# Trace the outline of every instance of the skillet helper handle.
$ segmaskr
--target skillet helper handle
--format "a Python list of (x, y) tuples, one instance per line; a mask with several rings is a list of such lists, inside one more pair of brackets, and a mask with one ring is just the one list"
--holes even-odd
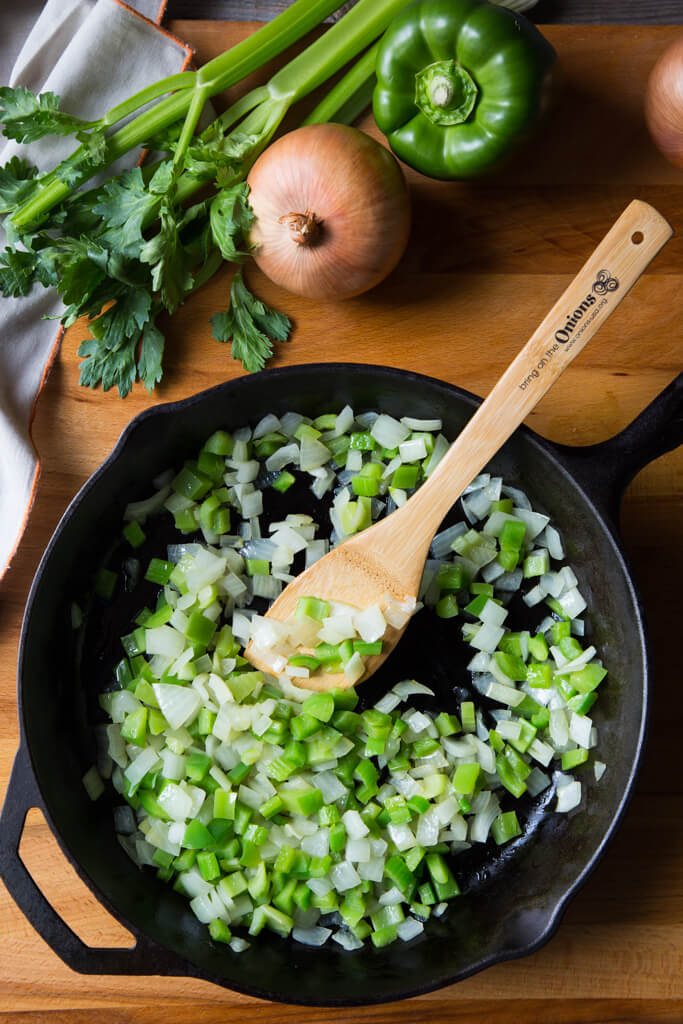
[(38, 887), (20, 857), (19, 847), (27, 813), (33, 807), (43, 808), (43, 803), (36, 784), (26, 746), (22, 744), (16, 754), (4, 803), (0, 815), (0, 875), (10, 894), (31, 924), (55, 953), (72, 969), (84, 974), (188, 974), (187, 966), (180, 970), (180, 961), (171, 963), (172, 955), (143, 936), (137, 936), (136, 944), (128, 948), (97, 948), (86, 945), (55, 910)]
[(618, 434), (601, 443), (584, 447), (559, 446), (563, 458), (568, 462), (573, 473), (580, 481), (596, 506), (607, 515), (615, 525), (618, 521), (619, 509), (624, 492), (637, 473), (652, 461), (683, 444), (683, 371), (627, 426)]

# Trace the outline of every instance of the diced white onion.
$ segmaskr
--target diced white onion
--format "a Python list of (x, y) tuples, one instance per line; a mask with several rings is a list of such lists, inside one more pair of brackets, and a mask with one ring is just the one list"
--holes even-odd
[(415, 694), (422, 694), (430, 696), (434, 696), (434, 691), (425, 685), (414, 680), (406, 680), (396, 684), (393, 688), (393, 692), (399, 695), (402, 699)]
[(435, 535), (430, 546), (430, 550), (433, 556), (438, 559), (444, 558), (450, 553), (453, 540), (467, 532), (467, 525), (463, 522), (459, 522)]
[(558, 560), (562, 560), (565, 556), (564, 548), (562, 542), (561, 537), (557, 529), (550, 524), (548, 524), (545, 529), (543, 536), (543, 543), (548, 549), (551, 558)]
[(334, 429), (334, 436), (340, 436), (348, 431), (352, 428), (354, 421), (354, 413), (352, 408), (347, 403), (337, 416)]
[(347, 789), (338, 777), (331, 771), (324, 771), (316, 774), (315, 779), (315, 785), (322, 793), (325, 804), (331, 804), (344, 797), (347, 793)]
[(186, 758), (182, 755), (174, 752), (167, 748), (160, 750), (160, 755), (162, 762), (162, 767), (161, 771), (162, 777), (175, 782), (179, 782), (185, 778), (186, 764)]
[(506, 592), (516, 592), (521, 586), (523, 579), (523, 571), (520, 567), (510, 572), (505, 572), (495, 579), (495, 585), (496, 589)]
[(554, 751), (553, 747), (536, 737), (529, 746), (529, 754), (546, 767), (549, 765), (554, 755)]
[(590, 744), (592, 724), (592, 718), (572, 712), (570, 717), (569, 730), (569, 736), (579, 747), (589, 748)]
[(352, 615), (348, 614), (342, 614), (327, 617), (323, 619), (323, 624), (318, 634), (320, 640), (333, 644), (337, 644), (354, 637), (356, 633)]
[(403, 463), (408, 463), (420, 461), (427, 457), (427, 450), (423, 438), (418, 438), (414, 439), (410, 439), (399, 444), (399, 454)]
[(358, 811), (352, 810), (348, 810), (342, 816), (342, 820), (346, 829), (347, 836), (352, 839), (356, 839), (365, 837), (369, 831)]
[(493, 624), (484, 623), (477, 631), (473, 638), (469, 641), (471, 646), (479, 650), (489, 653), (493, 653), (497, 647), (505, 632), (504, 628)]
[(549, 521), (549, 516), (519, 507), (513, 507), (513, 515), (517, 518), (523, 521), (526, 525), (525, 540), (528, 541), (534, 540), (546, 527)]
[(315, 947), (319, 947), (323, 945), (332, 933), (332, 929), (318, 926), (305, 929), (300, 927), (294, 927), (291, 934), (293, 939), (302, 944)]
[(436, 808), (433, 807), (421, 814), (418, 820), (416, 835), (415, 837), (418, 844), (426, 847), (436, 845), (439, 840), (439, 835), (440, 823), (436, 812)]
[(520, 721), (499, 721), (495, 730), (505, 739), (510, 740), (518, 740), (521, 735), (522, 726)]
[(335, 889), (339, 892), (344, 892), (360, 884), (361, 879), (353, 865), (347, 860), (334, 864), (330, 871), (330, 878)]
[(301, 848), (308, 856), (323, 858), (329, 853), (329, 828), (317, 828), (313, 834), (304, 838), (301, 844)]
[(289, 411), (280, 418), (280, 432), (288, 437), (292, 437), (297, 429), (305, 419), (301, 414)]
[(408, 825), (402, 825), (388, 824), (387, 829), (392, 841), (400, 852), (413, 847), (417, 844), (415, 837)]
[(145, 641), (147, 653), (151, 655), (158, 654), (177, 659), (185, 648), (186, 642), (184, 637), (169, 625), (163, 625), (158, 627), (145, 630)]
[(462, 499), (462, 507), (471, 523), (475, 523), (479, 520), (483, 519), (488, 513), (491, 507), (491, 500), (483, 489), (470, 494), (472, 495)]
[(267, 472), (276, 472), (278, 473), (288, 465), (299, 463), (299, 446), (295, 443), (280, 447), (264, 461)]
[(260, 516), (263, 511), (263, 494), (259, 489), (254, 491), (243, 493), (240, 501), (242, 514), (244, 518), (250, 518)]
[(386, 631), (387, 625), (386, 621), (379, 606), (374, 605), (357, 612), (353, 616), (353, 623), (357, 631), (360, 635), (363, 641), (372, 643), (382, 638)]
[(391, 416), (384, 414), (379, 414), (375, 420), (370, 429), (371, 434), (381, 447), (390, 449), (395, 448), (409, 437), (411, 432), (409, 428)]
[(301, 439), (300, 456), (300, 467), (302, 471), (308, 471), (319, 468), (329, 461), (332, 454), (329, 448), (321, 442), (305, 434)]
[(446, 438), (441, 433), (435, 438), (434, 448), (425, 466), (424, 471), (425, 477), (429, 477), (447, 452), (450, 446)]
[(162, 683), (153, 683), (152, 687), (161, 711), (171, 727), (176, 729), (187, 724), (192, 721), (198, 712), (201, 704), (201, 698), (195, 689), (174, 684)]
[(424, 931), (424, 924), (412, 916), (407, 918), (398, 925), (397, 930), (397, 934), (402, 941), (409, 941)]
[(234, 636), (246, 645), (250, 639), (251, 635), (251, 619), (242, 612), (234, 612), (232, 619), (232, 629)]
[(252, 578), (253, 595), (256, 597), (262, 597), (271, 600), (279, 596), (282, 590), (282, 585), (281, 581), (270, 575), (264, 575), (258, 574)]
[(524, 692), (515, 689), (514, 687), (496, 682), (491, 682), (486, 691), (486, 696), (501, 703), (514, 707), (521, 703), (525, 697)]
[(184, 821), (189, 817), (192, 809), (192, 799), (190, 795), (173, 782), (169, 781), (158, 795), (157, 799), (160, 805), (172, 820), (179, 822)]
[(267, 414), (257, 424), (253, 431), (252, 437), (256, 440), (270, 433), (278, 433), (281, 428), (281, 424), (279, 418), (273, 414)]
[(562, 608), (565, 615), (571, 619), (578, 617), (586, 608), (587, 604), (577, 587), (575, 587), (564, 593), (559, 599), (559, 603)]
[(332, 935), (332, 939), (340, 945), (347, 951), (353, 951), (363, 947), (363, 941), (355, 937), (351, 931), (348, 931), (339, 930)]
[(568, 812), (581, 803), (581, 781), (575, 780), (565, 785), (557, 788), (556, 793), (557, 796), (556, 811), (561, 812)]
[(494, 626), (501, 626), (507, 617), (508, 613), (503, 607), (493, 600), (489, 598), (480, 613), (479, 617), (483, 623), (491, 624)]
[(494, 560), (485, 565), (481, 571), (481, 578), (486, 583), (493, 583), (504, 575), (505, 575), (505, 571), (502, 565), (496, 560)]
[(539, 585), (549, 594), (556, 600), (566, 587), (560, 573), (553, 572), (549, 572), (542, 575), (539, 581)]
[(493, 773), (495, 770), (495, 752), (488, 742), (485, 742), (475, 736), (470, 736), (469, 738), (476, 751), (477, 759), (483, 771), (487, 773)]
[(426, 432), (433, 432), (442, 430), (442, 420), (437, 418), (427, 419), (422, 419), (406, 416), (400, 418), (401, 423), (411, 431)]
[(345, 851), (347, 860), (355, 863), (362, 862), (368, 862), (371, 858), (371, 847), (368, 838), (361, 838), (359, 839), (348, 839), (346, 845)]
[(102, 779), (98, 771), (96, 766), (92, 765), (82, 777), (82, 783), (90, 799), (94, 801), (98, 799), (104, 791), (105, 787)]
[(546, 596), (543, 588), (541, 585), (537, 585), (521, 597), (527, 606), (532, 607), (540, 603), (544, 598)]
[(485, 525), (482, 531), (485, 535), (489, 536), (498, 537), (502, 531), (503, 527), (507, 521), (516, 521), (516, 516), (512, 514), (496, 510), (489, 516)]
[(384, 871), (385, 861), (383, 857), (374, 857), (366, 862), (360, 862), (358, 865), (358, 872), (362, 880), (381, 882), (384, 876)]
[(140, 523), (144, 523), (148, 517), (158, 511), (163, 505), (170, 493), (170, 486), (164, 486), (156, 493), (149, 498), (141, 501), (130, 503), (125, 507), (123, 518), (127, 521), (136, 521)]
[(155, 767), (159, 760), (159, 756), (156, 750), (151, 747), (146, 747), (138, 756), (133, 759), (124, 772), (125, 777), (129, 784), (131, 794), (136, 791), (145, 775)]
[(125, 835), (132, 835), (136, 830), (136, 823), (134, 814), (132, 809), (128, 804), (121, 806), (114, 807), (114, 827), (116, 832)]
[(536, 796), (550, 785), (551, 780), (546, 774), (536, 767), (534, 767), (526, 780), (527, 790), (532, 797)]
[(394, 710), (401, 701), (400, 696), (394, 692), (390, 691), (375, 704), (375, 709), (383, 713), (387, 714)]
[(557, 708), (550, 711), (549, 730), (551, 739), (556, 747), (563, 747), (567, 744), (569, 737), (569, 733), (567, 715), (563, 708)]
[(500, 812), (500, 806), (497, 798), (494, 793), (489, 793), (489, 798), (485, 806), (470, 819), (469, 837), (472, 842), (486, 842), (488, 837), (491, 825)]

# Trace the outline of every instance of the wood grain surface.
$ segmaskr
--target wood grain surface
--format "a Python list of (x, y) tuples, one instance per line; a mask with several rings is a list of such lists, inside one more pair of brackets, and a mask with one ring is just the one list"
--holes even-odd
[[(295, 319), (292, 343), (280, 347), (274, 365), (330, 360), (369, 361), (425, 372), (485, 395), (627, 203), (635, 196), (655, 205), (677, 232), (608, 323), (526, 421), (543, 436), (571, 444), (598, 442), (624, 427), (681, 369), (683, 294), (683, 177), (656, 153), (642, 125), (641, 98), (649, 67), (678, 30), (664, 27), (554, 27), (545, 30), (558, 51), (564, 79), (558, 104), (537, 142), (496, 177), (470, 184), (442, 184), (409, 174), (414, 200), (414, 229), (406, 256), (390, 279), (367, 296), (341, 303), (318, 303), (286, 295), (250, 267), (247, 278), (257, 293)], [(442, 1022), (510, 1024), (605, 1024), (609, 1022), (679, 1022), (683, 1019), (683, 819), (681, 812), (680, 588), (683, 532), (683, 459), (680, 451), (661, 458), (639, 474), (627, 493), (621, 517), (624, 541), (645, 601), (658, 671), (647, 759), (628, 815), (605, 859), (571, 904), (556, 936), (534, 956), (496, 966), (449, 989), (392, 1006), (333, 1011), (269, 1005), (202, 982), (181, 979), (81, 976), (68, 969), (37, 935), (0, 884), (0, 1022), (146, 1024), (281, 1022)], [(76, 350), (86, 331), (80, 323), (68, 332), (37, 408), (33, 433), (44, 467), (25, 539), (0, 591), (0, 794), (4, 792), (18, 739), (15, 680), (16, 652), (23, 605), (41, 553), (70, 498), (112, 448), (122, 428), (139, 410), (192, 393), (242, 372), (227, 350), (211, 339), (208, 317), (226, 304), (230, 273), (226, 269), (167, 324), (166, 375), (152, 398), (139, 388), (127, 399), (78, 388)], [(22, 839), (21, 856), (59, 912), (89, 945), (129, 945), (131, 936), (101, 908), (67, 863), (39, 812), (32, 811)], [(196, 46), (198, 59), (206, 60), (252, 29), (251, 25), (176, 22), (173, 30)]]

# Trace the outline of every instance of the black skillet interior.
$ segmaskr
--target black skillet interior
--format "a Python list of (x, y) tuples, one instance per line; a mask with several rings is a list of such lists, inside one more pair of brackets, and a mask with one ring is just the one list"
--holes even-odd
[[(475, 397), (436, 380), (388, 368), (330, 364), (287, 368), (225, 384), (173, 406), (156, 407), (134, 420), (110, 457), (69, 508), (42, 562), (27, 608), (20, 654), (20, 714), (31, 761), (48, 817), (67, 854), (104, 904), (135, 932), (159, 945), (149, 972), (194, 975), (261, 997), (310, 1004), (358, 1004), (392, 1000), (439, 987), (498, 961), (531, 952), (551, 935), (568, 897), (593, 864), (621, 812), (634, 775), (643, 737), (647, 664), (640, 609), (614, 535), (553, 451), (553, 447), (521, 429), (492, 462), (492, 470), (527, 491), (535, 507), (548, 513), (561, 528), (569, 560), (591, 609), (591, 636), (610, 670), (594, 714), (600, 737), (598, 755), (609, 767), (598, 784), (590, 768), (583, 772), (584, 799), (580, 813), (539, 815), (549, 793), (526, 806), (524, 836), (501, 852), (488, 843), (462, 856), (456, 870), (464, 893), (413, 942), (348, 954), (334, 945), (315, 951), (264, 933), (241, 955), (213, 944), (182, 898), (148, 871), (137, 870), (114, 838), (111, 810), (115, 793), (90, 803), (80, 779), (95, 758), (91, 724), (98, 719), (95, 695), (110, 686), (110, 665), (120, 657), (116, 640), (140, 605), (138, 596), (123, 596), (113, 615), (94, 602), (81, 646), (69, 629), (69, 603), (89, 591), (94, 568), (108, 558), (115, 563), (123, 508), (128, 501), (149, 495), (152, 477), (192, 455), (215, 428), (254, 424), (266, 411), (281, 414), (290, 409), (312, 416), (350, 403), (356, 411), (379, 409), (398, 416), (442, 417), (446, 435), (453, 439), (477, 406)], [(463, 692), (462, 654), (456, 631), (423, 612), (413, 621), (397, 653), (360, 695), (369, 704), (400, 678), (416, 677), (436, 689), (435, 707), (452, 707)], [(314, 500), (304, 488), (288, 509), (312, 513)], [(126, 972), (124, 955), (119, 965), (105, 969)]]

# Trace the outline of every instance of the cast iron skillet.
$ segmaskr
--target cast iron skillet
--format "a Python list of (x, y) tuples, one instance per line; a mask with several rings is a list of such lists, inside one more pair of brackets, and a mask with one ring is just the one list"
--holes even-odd
[[(0, 874), (32, 925), (71, 968), (84, 973), (183, 975), (202, 978), (257, 997), (313, 1005), (371, 1004), (416, 995), (459, 980), (494, 963), (534, 952), (553, 935), (568, 901), (594, 867), (624, 813), (642, 754), (648, 705), (648, 658), (642, 607), (621, 551), (615, 525), (622, 491), (640, 467), (683, 441), (683, 374), (628, 427), (613, 439), (587, 448), (559, 447), (521, 428), (493, 461), (492, 470), (528, 491), (534, 506), (549, 513), (562, 529), (569, 558), (593, 614), (592, 637), (610, 670), (594, 714), (600, 731), (600, 756), (609, 766), (599, 785), (586, 770), (582, 813), (539, 815), (539, 806), (553, 799), (546, 794), (524, 808), (525, 834), (502, 853), (488, 846), (476, 848), (456, 870), (465, 892), (414, 941), (349, 954), (336, 947), (313, 950), (263, 932), (248, 952), (237, 955), (212, 943), (182, 897), (128, 860), (114, 836), (109, 795), (91, 804), (80, 781), (94, 759), (91, 723), (97, 693), (106, 687), (113, 653), (107, 636), (121, 631), (125, 621), (111, 623), (94, 603), (83, 653), (74, 648), (69, 622), (70, 601), (86, 592), (94, 569), (116, 547), (124, 504), (149, 492), (150, 478), (193, 453), (214, 429), (256, 422), (266, 411), (316, 414), (350, 402), (356, 411), (377, 408), (397, 415), (442, 416), (446, 435), (454, 437), (474, 411), (479, 398), (436, 380), (387, 367), (328, 364), (296, 366), (238, 379), (178, 403), (150, 408), (133, 420), (102, 467), (87, 482), (66, 511), (42, 559), (28, 599), (19, 652), (18, 689), (21, 740), (0, 822)], [(36, 886), (19, 857), (18, 848), (26, 812), (40, 806), (71, 863), (102, 902), (137, 938), (132, 949), (97, 949), (86, 946), (59, 917)], [(425, 614), (415, 619), (396, 653), (361, 693), (370, 702), (397, 679), (415, 675), (438, 690), (436, 704), (447, 708), (461, 694), (456, 643)]]

